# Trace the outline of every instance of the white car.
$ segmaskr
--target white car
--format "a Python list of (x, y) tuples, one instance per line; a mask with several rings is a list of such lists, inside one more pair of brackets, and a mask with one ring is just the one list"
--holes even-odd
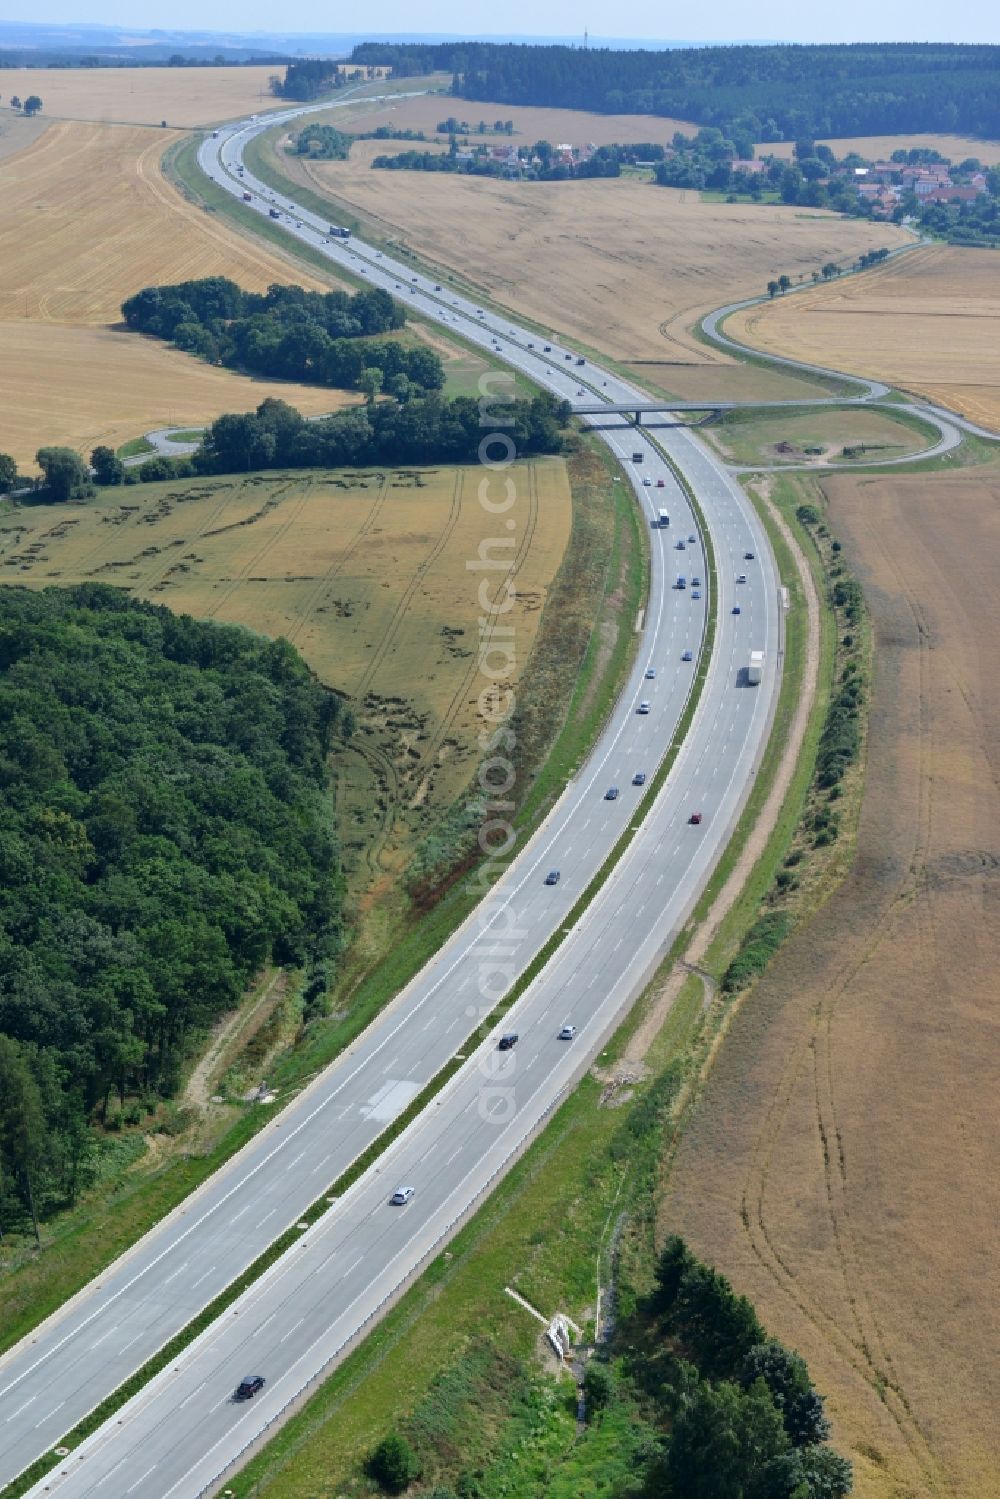
[(575, 1036), (577, 1032), (577, 1026), (570, 1024), (566, 1024), (560, 1030), (558, 1034), (558, 1039), (563, 1040), (572, 1040)]
[(651, 487), (652, 482), (650, 476), (644, 476), (642, 482), (644, 487)]
[(415, 1189), (411, 1186), (401, 1186), (395, 1190), (390, 1200), (391, 1205), (401, 1206), (406, 1204), (410, 1201), (414, 1194)]

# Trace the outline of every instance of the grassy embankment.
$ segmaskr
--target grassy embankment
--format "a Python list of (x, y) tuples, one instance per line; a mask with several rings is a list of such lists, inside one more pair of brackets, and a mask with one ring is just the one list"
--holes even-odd
[(936, 428), (905, 411), (888, 412), (876, 406), (802, 407), (777, 410), (751, 407), (723, 413), (703, 429), (706, 435), (731, 463), (747, 466), (784, 463), (795, 464), (813, 457), (855, 469), (864, 465), (867, 457), (880, 460), (903, 457), (933, 446), (940, 436)]

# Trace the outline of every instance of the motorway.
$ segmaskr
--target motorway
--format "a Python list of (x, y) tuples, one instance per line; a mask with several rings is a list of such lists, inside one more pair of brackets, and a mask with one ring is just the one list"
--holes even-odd
[[(516, 1050), (500, 1056), (494, 1035), (471, 1054), (445, 1088), (364, 1176), (228, 1311), (157, 1378), (33, 1489), (31, 1494), (192, 1496), (209, 1492), (245, 1449), (358, 1338), (379, 1310), (421, 1269), (573, 1086), (662, 959), (689, 914), (737, 821), (765, 743), (780, 680), (781, 592), (763, 529), (737, 483), (688, 430), (670, 429), (657, 438), (696, 492), (716, 548), (717, 637), (695, 716), (663, 788), (654, 800), (631, 780), (637, 770), (651, 777), (672, 739), (687, 701), (705, 631), (708, 591), (703, 542), (682, 488), (648, 436), (624, 425), (599, 433), (622, 462), (651, 527), (652, 567), (640, 655), (623, 695), (585, 765), (484, 902), (366, 1032), (207, 1184), (0, 1362), (0, 1483), (22, 1471), (187, 1323), (313, 1203), (453, 1055), (555, 931), (640, 811), (642, 825), (587, 910), (503, 1022), (521, 1034)], [(294, 206), (284, 226), (340, 264), (575, 402), (643, 398), (615, 375), (499, 317), (358, 242), (327, 241), (327, 224)], [(246, 140), (291, 112), (223, 130), (202, 147), (201, 165), (232, 192), (252, 191), (266, 213), (272, 194), (238, 169)], [(242, 1375), (259, 1371), (268, 1377), (263, 1393), (244, 1406), (233, 1405), (231, 1392)], [(766, 653), (763, 682), (749, 689), (744, 670), (751, 649)], [(391, 1208), (386, 1199), (402, 1181), (416, 1188), (406, 1208)], [(579, 1027), (573, 1042), (555, 1039), (567, 1020)], [(671, 513), (668, 530), (651, 524), (660, 505)], [(562, 871), (558, 885), (543, 883), (550, 868)], [(671, 585), (680, 572), (690, 580), (684, 591)]]

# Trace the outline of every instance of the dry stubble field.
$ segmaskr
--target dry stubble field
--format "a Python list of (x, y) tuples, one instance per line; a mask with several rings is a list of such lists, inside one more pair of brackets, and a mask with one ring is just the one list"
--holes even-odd
[[(371, 101), (335, 111), (346, 131), (369, 130), (382, 125), (423, 131), (429, 137), (435, 136), (437, 124), (452, 116), (471, 125), (469, 137), (503, 144), (508, 137), (489, 134), (481, 137), (477, 129), (480, 120), (490, 126), (497, 120), (511, 120), (514, 128), (513, 143), (519, 145), (545, 138), (551, 142), (608, 144), (649, 142), (668, 143), (677, 131), (693, 136), (698, 126), (679, 119), (638, 114), (597, 114), (572, 110), (472, 101), (437, 94), (403, 98), (389, 102)], [(451, 84), (448, 74), (412, 80), (411, 88)], [(407, 149), (407, 143), (384, 141), (379, 144), (385, 151)]]
[[(934, 150), (956, 164), (968, 158), (978, 158), (985, 166), (1000, 162), (1000, 142), (944, 133), (930, 134), (914, 133), (910, 134), (862, 136), (843, 138), (828, 138), (822, 141), (840, 159), (853, 151), (867, 159), (889, 159), (896, 149), (922, 148)], [(770, 154), (785, 159), (790, 159), (794, 149), (794, 141), (758, 144), (757, 153), (762, 156)]]
[[(78, 69), (41, 68), (3, 70), (3, 99), (35, 93), (42, 98), (45, 118), (160, 125), (165, 119), (171, 127), (196, 127), (234, 118), (245, 112), (257, 112), (280, 107), (282, 102), (270, 94), (269, 77), (282, 70), (262, 64), (243, 67), (166, 67)], [(0, 115), (8, 115), (7, 105), (2, 105)]]
[[(497, 528), (479, 501), (480, 469), (287, 473), (157, 484), (107, 492), (84, 506), (23, 507), (0, 517), (0, 581), (38, 586), (93, 581), (113, 584), (174, 609), (290, 639), (321, 678), (353, 700), (359, 725), (339, 786), (342, 838), (352, 867), (362, 858), (373, 872), (393, 862), (395, 843), (416, 835), (456, 797), (477, 762), (478, 692), (485, 681), (478, 662), (479, 573), (465, 567)], [(518, 595), (503, 624), (513, 626), (517, 662), (507, 685), (516, 688), (536, 635), (545, 598), (570, 539), (571, 501), (566, 466), (556, 458), (524, 463), (514, 470), (516, 501), (505, 516)]]
[(808, 273), (827, 260), (849, 258), (865, 248), (908, 242), (907, 231), (779, 206), (701, 203), (697, 195), (627, 179), (544, 184), (369, 169), (374, 154), (405, 148), (399, 142), (365, 141), (355, 144), (349, 162), (307, 162), (285, 157), (281, 167), (291, 176), (301, 172), (310, 185), (356, 206), (385, 236), (403, 236), (414, 251), (465, 276), (516, 312), (620, 359), (657, 361), (656, 377), (681, 395), (686, 367), (731, 363), (693, 338), (689, 330), (698, 315), (728, 300), (757, 291), (777, 272)]
[(993, 1499), (1000, 1491), (996, 1411), (1000, 1390), (1000, 1275), (995, 1254), (1000, 1205), (1000, 1115), (996, 1107), (997, 973), (1000, 963), (1000, 691), (996, 666), (1000, 610), (995, 583), (1000, 555), (1000, 478), (991, 470), (948, 475), (824, 480), (832, 523), (865, 587), (876, 631), (876, 670), (865, 793), (856, 861), (846, 883), (785, 947), (740, 1010), (679, 1150), (661, 1213), (661, 1227), (680, 1231), (754, 1300), (766, 1325), (805, 1355), (835, 1419), (835, 1440), (855, 1458), (857, 1499)]
[(880, 378), (949, 407), (993, 430), (1000, 430), (1000, 261), (988, 250), (935, 244), (921, 247), (872, 271), (742, 311), (727, 320), (726, 331), (755, 348), (830, 365), (837, 369)]
[(357, 398), (342, 392), (245, 378), (202, 363), (155, 341), (114, 330), (122, 300), (146, 284), (224, 273), (250, 289), (264, 289), (271, 281), (294, 281), (317, 288), (326, 284), (267, 246), (255, 244), (185, 200), (163, 178), (159, 158), (176, 134), (140, 127), (58, 123), (0, 164), (0, 180), (5, 210), (0, 226), (0, 340), (5, 356), (0, 366), (0, 447), (26, 466), (43, 443), (66, 443), (85, 451), (100, 441), (115, 446), (141, 432), (170, 422), (198, 426), (224, 411), (251, 407), (268, 395), (282, 395), (309, 413), (332, 410)]

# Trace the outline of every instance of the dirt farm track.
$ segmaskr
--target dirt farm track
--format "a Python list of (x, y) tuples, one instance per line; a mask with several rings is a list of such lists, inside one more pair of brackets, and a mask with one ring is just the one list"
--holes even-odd
[(991, 1499), (1000, 1493), (1000, 1456), (995, 1413), (1000, 1391), (1000, 1276), (995, 1255), (999, 1202), (1000, 1115), (996, 1109), (997, 985), (1000, 951), (1000, 693), (995, 663), (1000, 611), (995, 582), (1000, 545), (1000, 478), (994, 469), (913, 478), (840, 478), (825, 482), (832, 523), (865, 587), (876, 630), (875, 689), (858, 853), (847, 882), (781, 952), (738, 1014), (677, 1157), (660, 1224), (683, 1233), (753, 1299), (766, 1325), (806, 1356), (835, 1421), (834, 1440), (855, 1459), (857, 1499)]

